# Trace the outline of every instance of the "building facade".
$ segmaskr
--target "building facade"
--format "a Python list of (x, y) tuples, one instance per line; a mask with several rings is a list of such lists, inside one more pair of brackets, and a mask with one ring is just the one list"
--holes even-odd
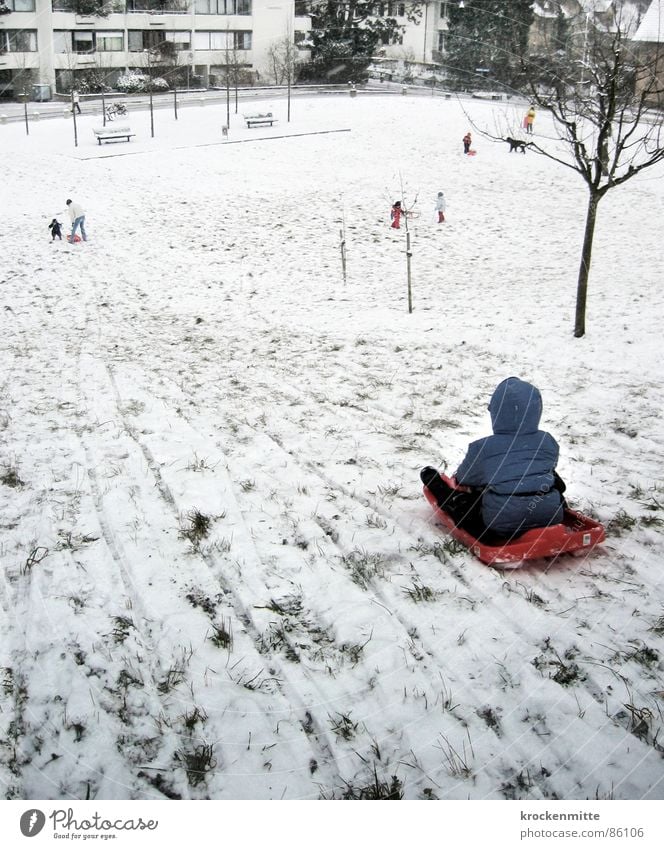
[(309, 18), (296, 18), (293, 0), (111, 0), (105, 4), (109, 14), (102, 16), (84, 13), (95, 6), (88, 0), (0, 0), (0, 96), (19, 96), (34, 83), (48, 83), (54, 91), (68, 92), (72, 87), (85, 87), (85, 79), (102, 79), (111, 87), (129, 71), (149, 72), (155, 49), (165, 41), (173, 44), (168, 53), (172, 73), (176, 71), (181, 85), (197, 82), (205, 86), (215, 83), (229, 65), (243, 69), (245, 83), (259, 81), (269, 72), (269, 48), (277, 42), (309, 28)]

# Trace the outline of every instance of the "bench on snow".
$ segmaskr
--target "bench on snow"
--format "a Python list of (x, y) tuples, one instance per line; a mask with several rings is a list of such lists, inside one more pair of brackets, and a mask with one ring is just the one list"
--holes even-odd
[(243, 116), (248, 128), (257, 125), (263, 125), (267, 124), (271, 125), (278, 120), (273, 115), (270, 111), (269, 113), (260, 113), (245, 115)]
[(112, 127), (98, 128), (93, 130), (99, 144), (100, 146), (103, 141), (125, 141), (129, 142), (131, 137), (135, 135), (128, 126), (123, 127), (119, 126), (114, 126)]

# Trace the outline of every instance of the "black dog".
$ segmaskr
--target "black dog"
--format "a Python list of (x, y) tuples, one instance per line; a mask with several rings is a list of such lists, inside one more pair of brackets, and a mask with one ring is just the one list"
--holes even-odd
[(505, 140), (509, 143), (510, 147), (510, 152), (516, 151), (520, 151), (525, 155), (527, 143), (523, 141), (515, 139), (511, 137), (506, 137)]

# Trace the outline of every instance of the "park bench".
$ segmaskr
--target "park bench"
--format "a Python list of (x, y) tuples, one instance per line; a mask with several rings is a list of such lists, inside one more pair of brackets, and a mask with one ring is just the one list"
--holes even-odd
[(265, 125), (269, 124), (271, 126), (277, 120), (270, 111), (269, 113), (260, 113), (245, 115), (243, 116), (248, 128), (259, 125)]
[(98, 128), (93, 130), (99, 144), (101, 146), (102, 141), (125, 141), (129, 142), (131, 137), (135, 135), (128, 126), (123, 127), (117, 126), (112, 127)]

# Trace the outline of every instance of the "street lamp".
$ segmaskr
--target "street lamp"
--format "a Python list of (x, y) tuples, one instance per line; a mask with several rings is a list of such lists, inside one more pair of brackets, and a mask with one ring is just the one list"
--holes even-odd
[(151, 57), (149, 49), (145, 49), (144, 52), (147, 58), (148, 73), (149, 79), (149, 105), (150, 113), (151, 133), (151, 137), (154, 138), (154, 127), (153, 104), (153, 97), (152, 74)]

